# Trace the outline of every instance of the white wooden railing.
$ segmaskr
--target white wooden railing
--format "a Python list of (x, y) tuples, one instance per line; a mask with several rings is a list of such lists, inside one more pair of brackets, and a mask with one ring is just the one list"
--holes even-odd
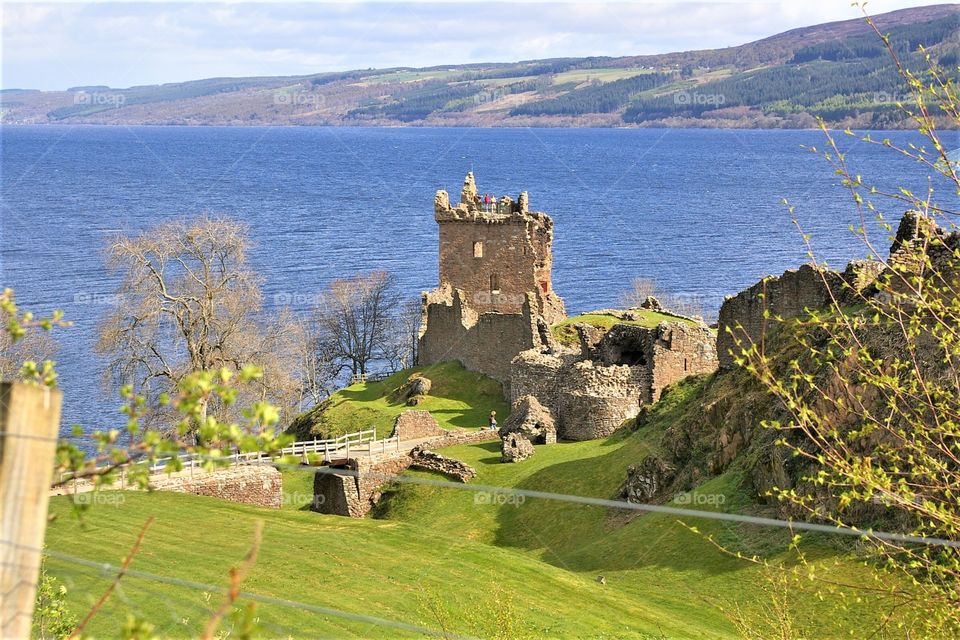
[[(329, 439), (318, 439), (298, 441), (282, 449), (272, 457), (260, 452), (237, 453), (219, 458), (222, 462), (227, 462), (234, 466), (254, 464), (270, 464), (276, 457), (291, 456), (300, 456), (305, 463), (309, 455), (322, 453), (324, 462), (329, 462), (335, 459), (362, 456), (371, 457), (400, 449), (400, 441), (398, 436), (377, 439), (376, 427)], [(210, 460), (210, 456), (200, 456), (196, 454), (182, 454), (177, 457), (183, 470), (193, 470)], [(162, 473), (175, 456), (170, 456), (158, 459), (149, 469), (150, 474)], [(60, 478), (61, 483), (69, 474), (61, 473)]]

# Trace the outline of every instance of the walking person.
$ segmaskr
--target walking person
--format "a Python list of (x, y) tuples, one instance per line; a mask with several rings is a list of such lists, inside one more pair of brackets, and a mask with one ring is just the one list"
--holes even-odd
[(496, 410), (490, 411), (489, 420), (489, 430), (497, 430)]

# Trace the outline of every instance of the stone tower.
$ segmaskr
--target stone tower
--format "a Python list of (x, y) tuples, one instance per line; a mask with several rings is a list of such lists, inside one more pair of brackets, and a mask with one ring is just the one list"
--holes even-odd
[(463, 291), (470, 306), (478, 312), (520, 313), (527, 293), (534, 293), (537, 303), (535, 311), (550, 325), (565, 319), (564, 302), (553, 292), (551, 275), (552, 263), (553, 220), (545, 213), (528, 211), (528, 194), (521, 192), (516, 202), (507, 195), (486, 205), (478, 193), (473, 174), (468, 172), (464, 182), (459, 204), (452, 208), (446, 191), (438, 191), (435, 198), (435, 218), (439, 227), (439, 275), (441, 286), (445, 284)]
[(486, 374), (500, 381), (508, 394), (511, 360), (522, 351), (550, 346), (550, 326), (566, 318), (563, 302), (554, 292), (551, 280), (553, 221), (546, 213), (528, 211), (528, 194), (522, 192), (516, 201), (508, 196), (487, 199), (479, 194), (472, 173), (467, 173), (458, 205), (451, 206), (448, 193), (442, 189), (436, 193), (434, 213), (439, 229), (439, 288), (424, 295), (419, 357), (420, 364), (430, 364), (446, 360), (459, 360), (466, 368)]

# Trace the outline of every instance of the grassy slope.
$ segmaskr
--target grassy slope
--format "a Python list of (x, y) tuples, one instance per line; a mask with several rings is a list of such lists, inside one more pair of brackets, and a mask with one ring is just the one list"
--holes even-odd
[[(691, 625), (677, 635), (663, 627), (668, 637), (728, 637), (733, 627), (719, 609), (740, 606), (749, 615), (759, 615), (772, 604), (761, 595), (772, 573), (721, 552), (703, 536), (710, 535), (731, 551), (794, 564), (794, 559), (785, 552), (791, 535), (784, 530), (693, 519), (684, 522), (700, 531), (694, 533), (672, 516), (656, 514), (639, 515), (549, 500), (529, 500), (520, 506), (478, 507), (470, 495), (462, 496), (441, 489), (404, 485), (395, 488), (379, 509), (378, 516), (461, 533), (464, 537), (520, 551), (587, 578), (601, 574), (607, 578), (607, 589), (630, 599), (636, 598)], [(644, 428), (633, 434), (620, 432), (608, 439), (537, 447), (536, 455), (520, 464), (501, 465), (495, 444), (455, 447), (443, 452), (478, 468), (477, 483), (614, 499), (624, 479), (626, 467), (653, 452), (664, 429), (684, 410), (684, 402), (698, 393), (701, 382), (692, 381), (671, 392)], [(849, 611), (818, 599), (811, 591), (791, 591), (789, 606), (814, 638), (832, 638), (878, 623), (876, 614), (863, 602)], [(837, 551), (837, 541), (812, 537), (804, 548), (810, 559), (821, 564), (833, 579), (869, 586), (872, 579), (863, 568)], [(723, 511), (768, 515), (739, 490), (739, 476), (734, 470), (697, 488), (696, 494), (723, 497)], [(697, 505), (695, 509), (708, 510), (716, 507)]]
[(554, 337), (563, 344), (572, 345), (580, 344), (574, 325), (579, 323), (586, 324), (602, 329), (608, 330), (616, 324), (623, 324), (640, 326), (650, 328), (656, 327), (662, 322), (680, 322), (690, 324), (695, 324), (692, 320), (654, 311), (644, 310), (632, 310), (640, 315), (639, 320), (623, 320), (607, 313), (588, 313), (568, 318), (552, 327)]
[[(760, 593), (765, 583), (762, 570), (724, 554), (670, 517), (654, 514), (630, 518), (625, 512), (539, 499), (497, 506), (469, 491), (402, 485), (388, 492), (376, 519), (355, 520), (314, 514), (299, 507), (310, 500), (312, 479), (308, 472), (285, 471), (286, 507), (275, 512), (200, 497), (175, 494), (124, 494), (122, 506), (97, 505), (82, 523), (71, 517), (66, 499), (54, 499), (48, 537), (49, 548), (100, 561), (119, 563), (143, 522), (151, 514), (157, 518), (134, 565), (137, 569), (203, 582), (225, 584), (227, 569), (245, 554), (255, 519), (266, 521), (262, 555), (244, 588), (258, 593), (478, 636), (618, 638), (622, 637), (733, 638), (735, 630), (719, 609), (739, 605), (754, 613), (770, 606)], [(454, 447), (445, 452), (478, 468), (477, 483), (608, 498), (615, 495), (627, 468), (655, 448), (663, 431), (702, 387), (693, 380), (670, 392), (638, 433), (620, 432), (609, 439), (538, 447), (534, 457), (515, 466), (500, 463), (496, 444)], [(165, 635), (193, 636), (219, 599), (214, 595), (127, 578), (123, 588), (94, 620), (92, 630), (98, 637), (114, 637), (127, 611), (139, 611)], [(265, 633), (271, 636), (404, 637), (397, 631), (268, 605), (258, 610)], [(870, 622), (863, 605), (846, 612), (816, 601), (811, 594), (791, 591), (791, 606), (800, 618), (811, 620), (813, 638), (839, 637)], [(788, 540), (787, 532), (743, 526), (690, 521), (735, 550), (778, 557)], [(52, 560), (50, 568), (68, 584), (73, 611), (82, 612), (109, 580)], [(756, 510), (739, 491), (736, 473), (730, 473), (699, 488), (697, 492), (725, 496), (730, 511)], [(834, 579), (863, 580), (859, 567), (843, 561), (829, 572)], [(814, 542), (808, 550), (828, 562), (837, 552)], [(496, 612), (505, 612), (520, 625), (505, 631)], [(376, 401), (360, 393), (358, 402), (372, 404)], [(606, 587), (595, 582), (599, 574), (606, 576)]]
[[(329, 437), (376, 427), (378, 436), (389, 436), (396, 418), (401, 412), (412, 409), (428, 410), (443, 428), (478, 428), (486, 425), (490, 410), (495, 410), (502, 421), (509, 414), (510, 408), (503, 398), (502, 388), (499, 383), (483, 375), (465, 370), (458, 362), (447, 362), (436, 365), (424, 366), (399, 372), (383, 381), (353, 385), (333, 394), (322, 416), (314, 415), (308, 418), (317, 432)], [(430, 394), (422, 403), (414, 407), (390, 399), (390, 392), (402, 384), (412, 372), (421, 372), (434, 383)], [(298, 429), (298, 437), (309, 437), (304, 429)]]

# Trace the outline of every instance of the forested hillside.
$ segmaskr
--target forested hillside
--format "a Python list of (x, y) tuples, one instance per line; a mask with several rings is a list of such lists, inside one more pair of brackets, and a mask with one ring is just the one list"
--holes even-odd
[[(0, 93), (2, 123), (212, 124), (230, 125), (296, 124), (311, 125), (550, 126), (683, 126), (808, 127), (820, 116), (833, 125), (895, 128), (906, 124), (897, 104), (902, 84), (885, 44), (862, 19), (798, 29), (737, 47), (646, 56), (573, 58), (517, 62), (318, 73), (305, 77), (221, 78), (136, 88), (78, 87), (58, 92), (10, 90)], [(937, 63), (956, 74), (960, 60), (960, 5), (948, 4), (902, 10), (874, 18), (907, 68), (921, 70), (926, 64), (920, 46)]]

